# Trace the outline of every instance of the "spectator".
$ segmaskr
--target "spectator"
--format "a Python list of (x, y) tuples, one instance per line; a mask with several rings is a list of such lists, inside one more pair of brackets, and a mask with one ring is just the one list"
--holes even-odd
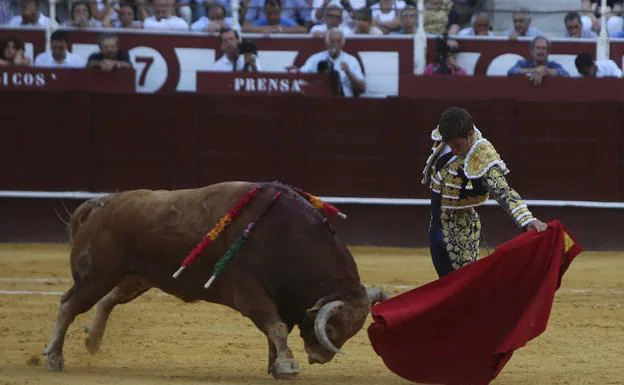
[(471, 27), (464, 28), (458, 32), (457, 36), (494, 36), (494, 32), (490, 31), (491, 26), (490, 15), (485, 12), (480, 12), (473, 15), (472, 23)]
[(512, 13), (513, 23), (514, 27), (504, 33), (507, 36), (511, 39), (516, 39), (519, 37), (531, 37), (544, 36), (543, 32), (537, 28), (530, 26), (531, 22), (531, 19), (529, 11), (526, 7)]
[(208, 6), (207, 16), (203, 16), (191, 25), (191, 31), (201, 32), (216, 33), (223, 29), (233, 27), (231, 18), (226, 18), (226, 8), (222, 5), (218, 3), (210, 3)]
[[(230, 29), (225, 29), (220, 32), (221, 48), (224, 54), (221, 58), (216, 61), (211, 69), (212, 71), (229, 72), (257, 72), (262, 71), (260, 64), (256, 56), (255, 50), (249, 49), (244, 49), (245, 52), (241, 54), (241, 47), (239, 34), (236, 30)], [(251, 48), (247, 43), (247, 48)]]
[(20, 38), (16, 37), (8, 37), (0, 41), (0, 65), (30, 65), (30, 60), (25, 54), (25, 49), (24, 42)]
[[(118, 10), (119, 6), (118, 0), (78, 0), (86, 3), (89, 8), (90, 13), (95, 20), (101, 23), (102, 27), (112, 27), (113, 23), (118, 21), (118, 15), (116, 11)], [(70, 15), (69, 19), (72, 19), (72, 13), (70, 8)], [(73, 0), (67, 2), (72, 3), (75, 1)]]
[(50, 43), (51, 51), (41, 52), (35, 59), (34, 66), (39, 67), (57, 67), (80, 68), (85, 68), (85, 61), (79, 56), (70, 52), (68, 35), (66, 31), (58, 30), (51, 34)]
[(146, 18), (143, 24), (144, 29), (169, 30), (189, 31), (189, 26), (186, 21), (182, 18), (174, 15), (174, 0), (153, 0), (154, 15)]
[(327, 31), (332, 28), (337, 28), (341, 30), (344, 36), (352, 35), (352, 30), (346, 26), (343, 22), (343, 9), (337, 5), (333, 4), (326, 7), (324, 18), (325, 19), (325, 23), (313, 26), (310, 30), (310, 34), (316, 37), (324, 37)]
[(570, 12), (565, 15), (564, 22), (566, 29), (566, 37), (573, 38), (596, 38), (597, 34), (593, 31), (585, 29), (582, 24), (580, 14), (577, 12)]
[(548, 57), (551, 47), (551, 43), (546, 37), (538, 36), (531, 41), (530, 48), (530, 58), (526, 59), (520, 60), (508, 71), (508, 75), (525, 75), (535, 85), (539, 85), (545, 76), (569, 76), (568, 72), (558, 63), (553, 61), (549, 61)]
[[(581, 0), (584, 15), (581, 18), (584, 29), (593, 31), (599, 34), (601, 27), (600, 15), (601, 11), (601, 0)], [(609, 37), (619, 32), (621, 32), (624, 27), (624, 20), (622, 16), (623, 3), (622, 0), (607, 0), (606, 27)]]
[(195, 7), (197, 3), (193, 0), (173, 0), (174, 4), (174, 8), (172, 12), (173, 15), (176, 15), (176, 8), (177, 10), (177, 14), (186, 22), (187, 26), (190, 26), (194, 20), (193, 11), (191, 7)]
[(10, 1), (0, 0), (0, 25), (8, 24), (10, 20), (11, 12), (11, 10)]
[(366, 91), (366, 82), (359, 61), (353, 56), (343, 51), (345, 43), (345, 36), (342, 30), (334, 27), (329, 29), (325, 37), (325, 41), (327, 50), (314, 54), (308, 58), (304, 65), (300, 68), (300, 72), (307, 73), (329, 72), (333, 71), (337, 72), (338, 77), (337, 82), (337, 94), (347, 97), (352, 97), (360, 94)]
[(474, 12), (482, 9), (482, 4), (485, 0), (453, 0), (453, 5), (451, 10), (449, 13), (449, 28), (448, 35), (456, 35), (463, 27), (467, 27), (467, 25), (471, 24), (474, 19)]
[(56, 27), (57, 23), (41, 13), (39, 10), (39, 0), (21, 0), (20, 4), (21, 14), (11, 18), (8, 25), (13, 27), (26, 26), (42, 27), (46, 28), (51, 25), (51, 26)]
[(353, 12), (354, 26), (353, 32), (356, 34), (383, 35), (383, 31), (381, 30), (372, 23), (372, 13), (369, 7), (363, 7)]
[(63, 26), (69, 27), (80, 28), (102, 28), (102, 23), (94, 18), (90, 7), (88, 2), (84, 1), (77, 1), (72, 3), (70, 10), (71, 19), (64, 22)]
[(98, 41), (100, 52), (96, 53), (90, 55), (87, 61), (87, 67), (97, 67), (106, 72), (111, 72), (120, 68), (132, 68), (132, 66), (128, 52), (120, 50), (118, 36), (111, 34), (105, 34), (100, 36)]
[(428, 64), (425, 69), (423, 75), (427, 76), (440, 75), (467, 76), (467, 72), (463, 68), (458, 65), (457, 60), (460, 51), (459, 48), (459, 43), (455, 40), (447, 38), (445, 42), (443, 39), (438, 41), (438, 46), (436, 49), (436, 62)]
[(407, 5), (403, 0), (379, 0), (378, 3), (371, 6), (373, 21), (384, 33), (389, 33), (400, 29), (401, 23), (399, 16), (399, 12)]
[(622, 78), (622, 71), (614, 61), (608, 59), (606, 60), (594, 60), (591, 54), (587, 53), (580, 53), (575, 60), (575, 66), (580, 74), (585, 77), (595, 77), (599, 78), (606, 77), (611, 77)]
[[(452, 7), (452, 0), (427, 0), (425, 3), (424, 28), (427, 33), (439, 34), (441, 35), (447, 32), (449, 25), (449, 14)], [(409, 5), (407, 6), (414, 7)]]
[(117, 20), (112, 21), (112, 25), (116, 28), (138, 29), (142, 29), (143, 25), (142, 21), (136, 19), (137, 12), (137, 8), (133, 5), (129, 3), (122, 3), (117, 10), (118, 16)]
[[(305, 25), (310, 23), (311, 17), (310, 6), (307, 2), (307, 0), (283, 0), (281, 3), (282, 13), (281, 17), (284, 19), (291, 20), (298, 24)], [(252, 26), (254, 21), (258, 21), (264, 17), (263, 12), (265, 0), (246, 0), (242, 3), (244, 18), (243, 16), (244, 22), (243, 27), (248, 27)]]
[(372, 2), (368, 2), (365, 0), (312, 0), (311, 22), (317, 24), (323, 22), (326, 9), (328, 6), (333, 5), (337, 6), (343, 9), (343, 22), (352, 28), (353, 21), (351, 18), (351, 14), (354, 10), (363, 8), (364, 7), (372, 5)]
[(412, 35), (416, 33), (417, 17), (417, 10), (414, 6), (410, 5), (406, 5), (406, 7), (401, 10), (400, 15), (401, 24), (401, 28), (392, 34), (407, 34)]
[(307, 28), (296, 23), (294, 20), (282, 17), (282, 12), (280, 0), (265, 0), (264, 11), (264, 17), (253, 21), (251, 27), (247, 22), (243, 28), (243, 32), (260, 33), (307, 33)]

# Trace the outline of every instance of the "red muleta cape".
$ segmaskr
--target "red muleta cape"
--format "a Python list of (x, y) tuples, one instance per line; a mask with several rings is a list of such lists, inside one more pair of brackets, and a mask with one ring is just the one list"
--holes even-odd
[(368, 329), (368, 335), (374, 349), (391, 371), (410, 381), (429, 384), (462, 385), (482, 385), (490, 383), (500, 372), (515, 350), (522, 347), (546, 329), (555, 293), (565, 272), (574, 258), (583, 250), (563, 224), (556, 220), (549, 222), (546, 232), (526, 232), (499, 246), (493, 254), (437, 280), (389, 299), (372, 307), (373, 322)]

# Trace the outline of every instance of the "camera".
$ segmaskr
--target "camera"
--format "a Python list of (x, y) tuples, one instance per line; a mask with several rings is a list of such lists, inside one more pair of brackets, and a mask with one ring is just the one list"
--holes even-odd
[(244, 72), (251, 72), (252, 68), (246, 55), (252, 54), (254, 58), (257, 53), (257, 48), (255, 43), (251, 41), (242, 39), (240, 43), (239, 41), (238, 47), (239, 55), (245, 55), (245, 63), (242, 70)]
[(317, 73), (322, 74), (327, 74), (334, 70), (333, 65), (333, 63), (327, 60), (323, 60), (317, 63)]
[(246, 54), (251, 53), (255, 55), (257, 55), (257, 47), (255, 43), (251, 41), (243, 39), (238, 45), (239, 54)]
[(335, 70), (333, 62), (327, 60), (323, 60), (317, 63), (317, 73), (322, 74), (328, 74), (330, 84), (330, 88), (333, 94), (337, 96), (344, 96), (339, 72)]
[(447, 63), (446, 58), (449, 52), (449, 49), (447, 43), (449, 35), (445, 34), (441, 37), (436, 37), (436, 61), (438, 65), (438, 69), (436, 71), (437, 74), (446, 75), (450, 75), (451, 71)]

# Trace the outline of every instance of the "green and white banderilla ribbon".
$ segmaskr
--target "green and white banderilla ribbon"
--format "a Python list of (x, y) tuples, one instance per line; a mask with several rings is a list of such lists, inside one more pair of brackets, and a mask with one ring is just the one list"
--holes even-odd
[(243, 246), (249, 238), (251, 234), (261, 219), (265, 217), (273, 206), (281, 194), (281, 192), (279, 191), (275, 193), (265, 209), (254, 221), (250, 222), (228, 250), (215, 265), (213, 269), (213, 273), (209, 280), (205, 283), (204, 288), (208, 289), (219, 275), (221, 275), (227, 268), (229, 264), (236, 254)]

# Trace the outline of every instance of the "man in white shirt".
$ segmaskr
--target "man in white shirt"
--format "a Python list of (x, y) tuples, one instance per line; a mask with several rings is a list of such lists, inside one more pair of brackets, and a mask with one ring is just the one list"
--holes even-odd
[(208, 7), (207, 16), (203, 16), (191, 25), (191, 31), (215, 33), (225, 28), (232, 28), (232, 17), (226, 17), (226, 9), (222, 4), (216, 3), (211, 3)]
[(143, 26), (144, 29), (170, 30), (189, 31), (189, 24), (182, 18), (174, 15), (174, 0), (153, 0), (154, 16), (147, 17), (144, 21)]
[(580, 74), (585, 77), (595, 77), (599, 78), (606, 77), (612, 77), (621, 78), (623, 73), (614, 61), (610, 60), (594, 60), (591, 54), (587, 53), (580, 53), (575, 60), (575, 66)]
[(221, 58), (216, 61), (210, 71), (227, 72), (257, 72), (262, 71), (260, 64), (256, 56), (256, 52), (248, 50), (245, 53), (241, 54), (239, 48), (240, 37), (237, 31), (232, 29), (225, 29), (220, 32), (221, 48), (224, 54)]
[(509, 37), (511, 39), (516, 39), (520, 37), (529, 37), (533, 38), (539, 36), (544, 36), (544, 33), (539, 29), (530, 25), (532, 20), (528, 8), (522, 8), (512, 13), (513, 26), (514, 27), (504, 32), (504, 35)]
[(491, 22), (490, 15), (486, 12), (480, 12), (473, 15), (472, 19), (471, 26), (460, 30), (457, 35), (460, 36), (495, 36), (493, 32), (490, 30), (491, 26)]
[(327, 50), (312, 55), (298, 71), (306, 73), (331, 72), (332, 69), (337, 72), (339, 76), (338, 80), (340, 93), (346, 97), (352, 97), (356, 94), (360, 94), (366, 92), (366, 83), (361, 66), (357, 58), (343, 51), (345, 40), (344, 32), (337, 28), (331, 28), (325, 36)]
[(340, 5), (332, 4), (326, 7), (324, 18), (325, 19), (325, 23), (313, 26), (310, 30), (310, 34), (316, 37), (322, 37), (326, 36), (327, 30), (333, 28), (339, 28), (343, 33), (343, 35), (352, 35), (353, 33), (351, 29), (343, 22), (343, 9)]
[(57, 28), (58, 24), (57, 23), (41, 13), (39, 10), (39, 0), (21, 0), (21, 15), (14, 16), (9, 21), (8, 25), (12, 27), (26, 26), (41, 27), (47, 28), (50, 25)]
[(585, 29), (582, 23), (580, 14), (577, 12), (570, 12), (565, 15), (564, 19), (564, 23), (566, 30), (565, 37), (572, 38), (596, 39), (599, 36), (593, 31), (589, 29)]
[(51, 51), (47, 51), (40, 54), (35, 58), (34, 66), (39, 67), (56, 67), (79, 68), (84, 68), (86, 64), (84, 60), (79, 56), (68, 51), (69, 43), (67, 33), (66, 31), (58, 30), (52, 33), (50, 43), (51, 47)]

